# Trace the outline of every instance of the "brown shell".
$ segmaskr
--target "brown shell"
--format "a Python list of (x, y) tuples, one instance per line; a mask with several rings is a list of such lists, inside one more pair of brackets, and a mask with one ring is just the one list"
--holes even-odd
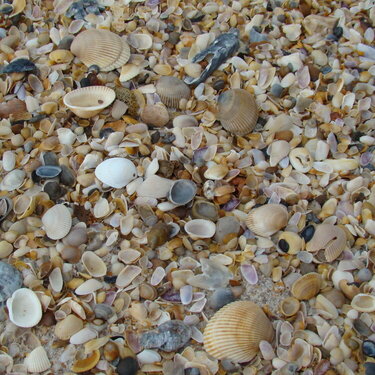
[(300, 278), (296, 280), (293, 284), (291, 288), (291, 294), (299, 300), (308, 300), (312, 298), (318, 294), (321, 288), (322, 284), (322, 278), (320, 274), (312, 272), (313, 273), (308, 273), (304, 275)]
[(116, 34), (107, 30), (101, 29), (90, 29), (82, 32), (76, 37), (71, 45), (71, 52), (76, 56), (87, 66), (98, 65), (102, 71), (109, 71), (120, 67), (128, 61), (130, 56), (130, 48), (126, 41)]
[(300, 308), (300, 304), (299, 300), (294, 297), (287, 297), (280, 302), (279, 309), (282, 314), (287, 317), (290, 317), (294, 315), (298, 312)]
[(344, 230), (337, 226), (330, 224), (319, 224), (316, 228), (313, 238), (306, 244), (306, 250), (310, 252), (317, 252), (320, 250), (324, 250), (325, 257), (327, 262), (331, 262), (338, 258), (345, 248), (347, 239)]
[(227, 359), (236, 362), (248, 362), (256, 355), (259, 349), (259, 343), (261, 340), (272, 341), (274, 335), (274, 331), (271, 323), (268, 318), (260, 307), (254, 303), (249, 301), (236, 301), (225, 306), (221, 309), (211, 318), (206, 327), (204, 333), (204, 345), (205, 349), (209, 354), (218, 359)]
[(256, 125), (259, 114), (257, 105), (252, 94), (243, 89), (230, 89), (219, 95), (218, 102), (218, 118), (225, 130), (239, 136), (243, 136), (252, 132)]
[(156, 91), (160, 98), (163, 103), (168, 107), (174, 108), (178, 108), (181, 99), (186, 99), (187, 101), (190, 97), (190, 89), (183, 81), (176, 77), (170, 76), (163, 76), (156, 82)]

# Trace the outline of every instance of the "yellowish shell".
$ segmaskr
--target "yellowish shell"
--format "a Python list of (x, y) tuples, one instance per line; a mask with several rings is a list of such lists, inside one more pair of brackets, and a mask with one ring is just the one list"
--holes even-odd
[(365, 294), (363, 293), (361, 294), (357, 294), (353, 299), (351, 303), (351, 306), (356, 310), (360, 312), (374, 312), (375, 310), (375, 296), (369, 294)]
[(287, 249), (288, 254), (296, 254), (300, 251), (301, 251), (304, 245), (304, 239), (300, 237), (297, 233), (289, 231), (285, 231), (284, 233), (283, 231), (279, 237), (278, 241), (284, 240), (288, 245), (288, 251)]
[(259, 344), (261, 340), (272, 341), (274, 335), (274, 331), (271, 323), (268, 318), (260, 307), (254, 303), (249, 301), (236, 301), (225, 306), (221, 309), (211, 318), (206, 327), (204, 333), (204, 345), (205, 349), (209, 354), (218, 359), (227, 359), (236, 362), (248, 362), (256, 355), (259, 349)]
[(274, 234), (287, 225), (288, 221), (288, 213), (286, 207), (280, 204), (267, 204), (251, 210), (246, 220), (246, 224), (251, 231), (260, 236), (268, 237)]
[(107, 30), (101, 29), (90, 29), (82, 32), (75, 38), (71, 46), (71, 52), (76, 56), (87, 66), (98, 65), (102, 71), (108, 71), (119, 68), (129, 60), (130, 54), (130, 48), (126, 41), (116, 34)]
[(226, 91), (219, 96), (218, 101), (218, 118), (225, 130), (239, 136), (243, 136), (252, 132), (256, 125), (259, 114), (257, 105), (252, 94), (243, 89), (232, 89)]
[(299, 300), (308, 300), (312, 298), (317, 295), (321, 288), (322, 283), (322, 279), (320, 274), (312, 272), (313, 273), (308, 273), (304, 275), (300, 278), (294, 282), (291, 288), (291, 294)]
[(82, 373), (90, 370), (96, 366), (99, 361), (100, 357), (100, 353), (99, 350), (95, 350), (90, 356), (84, 359), (78, 360), (74, 363), (71, 369), (74, 372), (78, 373)]
[(168, 107), (174, 108), (178, 108), (180, 100), (183, 99), (189, 100), (190, 96), (190, 89), (183, 81), (176, 77), (168, 76), (163, 76), (156, 82), (156, 91), (163, 103)]
[(280, 302), (279, 309), (280, 311), (284, 316), (289, 317), (294, 315), (299, 311), (300, 307), (300, 303), (299, 300), (294, 297), (288, 297), (284, 299)]

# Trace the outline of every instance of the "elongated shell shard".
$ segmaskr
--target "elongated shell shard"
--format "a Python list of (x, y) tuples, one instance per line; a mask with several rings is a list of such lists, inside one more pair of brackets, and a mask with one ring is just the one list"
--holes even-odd
[(205, 349), (209, 354), (218, 359), (227, 359), (236, 362), (248, 362), (256, 355), (259, 349), (259, 344), (261, 340), (272, 341), (274, 335), (274, 331), (271, 323), (261, 308), (253, 302), (247, 301), (236, 301), (225, 306), (221, 309), (211, 318), (206, 327), (204, 333), (204, 345)]

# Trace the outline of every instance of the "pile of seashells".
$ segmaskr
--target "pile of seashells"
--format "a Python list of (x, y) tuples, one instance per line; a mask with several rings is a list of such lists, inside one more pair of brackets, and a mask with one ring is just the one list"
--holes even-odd
[(277, 0), (76, 0), (12, 0), (0, 4), (0, 374), (73, 374), (256, 375), (334, 375), (375, 374), (375, 31), (375, 1)]

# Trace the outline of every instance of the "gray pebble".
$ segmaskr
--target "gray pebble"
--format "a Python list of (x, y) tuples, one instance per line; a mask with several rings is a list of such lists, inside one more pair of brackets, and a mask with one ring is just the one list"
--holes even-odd
[(216, 231), (214, 239), (218, 242), (222, 242), (225, 237), (229, 234), (234, 233), (238, 233), (240, 229), (240, 224), (238, 220), (238, 219), (233, 216), (227, 216), (220, 218), (217, 222), (216, 227)]
[(233, 294), (232, 290), (228, 288), (218, 288), (208, 299), (208, 304), (212, 309), (217, 310), (218, 310), (227, 304), (235, 301), (235, 297)]
[(59, 166), (58, 159), (56, 154), (52, 152), (46, 152), (44, 153), (43, 153), (42, 157), (44, 165), (57, 166)]
[(284, 90), (284, 89), (281, 85), (276, 83), (277, 84), (274, 84), (271, 88), (271, 94), (275, 96), (276, 97), (280, 98), (281, 97)]

